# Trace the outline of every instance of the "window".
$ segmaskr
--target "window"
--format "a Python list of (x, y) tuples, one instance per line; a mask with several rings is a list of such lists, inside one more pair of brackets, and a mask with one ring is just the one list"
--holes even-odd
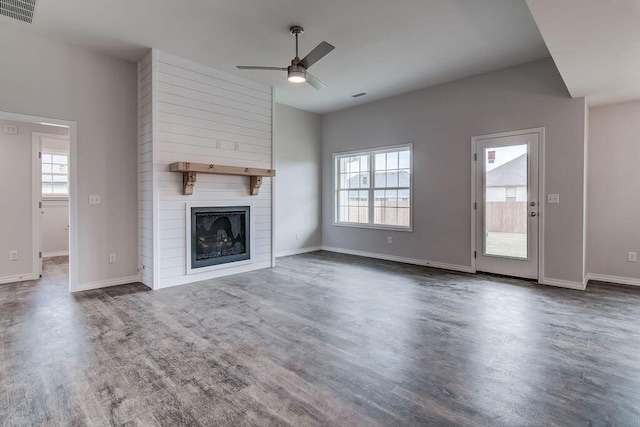
[(517, 191), (516, 187), (506, 187), (506, 201), (509, 202), (515, 202), (517, 199)]
[(348, 225), (381, 228), (411, 229), (411, 187), (412, 145), (404, 145), (399, 147), (334, 154), (336, 191), (335, 200), (335, 224)]
[(57, 152), (44, 152), (43, 150), (41, 159), (42, 167), (42, 196), (68, 196), (68, 154)]

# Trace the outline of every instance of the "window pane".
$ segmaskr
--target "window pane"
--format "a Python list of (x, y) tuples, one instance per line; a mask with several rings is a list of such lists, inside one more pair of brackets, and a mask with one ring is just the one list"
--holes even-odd
[(402, 226), (409, 227), (410, 225), (410, 209), (408, 208), (398, 208), (398, 213), (397, 224), (398, 226)]
[(399, 152), (399, 168), (402, 169), (409, 169), (410, 167), (410, 152), (407, 150)]
[(383, 188), (387, 186), (386, 183), (386, 174), (383, 172), (376, 172), (375, 175), (375, 187), (378, 188)]
[(361, 156), (360, 161), (360, 170), (363, 171), (368, 171), (369, 169), (369, 156), (367, 155), (363, 156)]
[(52, 162), (58, 164), (66, 165), (67, 163), (67, 156), (65, 155), (53, 155), (52, 158)]
[(53, 193), (56, 194), (68, 194), (68, 188), (66, 183), (54, 183), (53, 186)]
[(387, 153), (387, 169), (398, 169), (398, 152), (389, 152), (391, 153)]
[(54, 163), (53, 167), (53, 171), (56, 173), (68, 174), (68, 166), (66, 165), (55, 165)]
[(411, 183), (411, 176), (410, 169), (404, 169), (399, 171), (398, 180), (399, 178), (398, 185), (400, 187), (410, 187)]
[(50, 164), (44, 164), (43, 162), (42, 167), (42, 173), (51, 173), (52, 171), (52, 165)]
[(51, 184), (43, 183), (42, 186), (42, 193), (45, 194), (51, 194), (52, 192), (52, 188)]
[(377, 171), (386, 169), (386, 157), (385, 153), (379, 153), (375, 155), (375, 170)]
[(394, 204), (391, 206), (395, 206), (397, 202), (398, 192), (398, 190), (387, 190), (385, 193), (385, 197), (387, 201), (387, 202), (391, 202)]
[(52, 155), (43, 153), (42, 156), (42, 162), (45, 163), (51, 163), (52, 159)]
[(45, 183), (50, 183), (54, 180), (53, 179), (52, 175), (43, 175), (42, 178), (42, 182)]
[(387, 172), (387, 187), (398, 187), (398, 174), (397, 170), (392, 172)]

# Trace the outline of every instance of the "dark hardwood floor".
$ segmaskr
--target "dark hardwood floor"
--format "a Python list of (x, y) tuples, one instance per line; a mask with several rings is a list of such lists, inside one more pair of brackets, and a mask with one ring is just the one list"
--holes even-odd
[(139, 283), (72, 295), (67, 292), (65, 264), (59, 260), (48, 261), (42, 281), (0, 285), (0, 425), (293, 425), (435, 425), (538, 426), (640, 425), (640, 289), (592, 283), (585, 292), (545, 287), (514, 279), (449, 273), (445, 271), (321, 252), (279, 259), (277, 268), (153, 292)]

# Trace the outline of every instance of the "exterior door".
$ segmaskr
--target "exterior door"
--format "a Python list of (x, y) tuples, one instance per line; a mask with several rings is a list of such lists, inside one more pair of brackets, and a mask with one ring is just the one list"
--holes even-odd
[(475, 139), (475, 196), (476, 270), (480, 271), (532, 279), (538, 279), (538, 234), (539, 220), (538, 159), (539, 133), (527, 133), (516, 135), (497, 137), (482, 137)]

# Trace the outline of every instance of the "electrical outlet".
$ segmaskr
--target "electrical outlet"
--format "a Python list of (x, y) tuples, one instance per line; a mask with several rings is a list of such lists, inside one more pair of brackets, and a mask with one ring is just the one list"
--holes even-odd
[(393, 239), (390, 235), (388, 238), (388, 244), (392, 244), (393, 243)]
[(559, 204), (559, 194), (548, 194), (547, 197), (547, 203), (550, 204)]
[(10, 250), (9, 253), (9, 260), (11, 261), (15, 261), (19, 259), (18, 252), (17, 250)]
[(90, 195), (89, 198), (89, 204), (94, 205), (98, 205), (101, 203), (100, 196), (101, 195)]
[(628, 252), (628, 262), (637, 262), (637, 256), (636, 252)]
[(116, 254), (114, 253), (113, 253), (109, 255), (109, 263), (112, 264), (117, 262)]
[(299, 233), (296, 233), (295, 238), (296, 236), (296, 240), (299, 240)]

